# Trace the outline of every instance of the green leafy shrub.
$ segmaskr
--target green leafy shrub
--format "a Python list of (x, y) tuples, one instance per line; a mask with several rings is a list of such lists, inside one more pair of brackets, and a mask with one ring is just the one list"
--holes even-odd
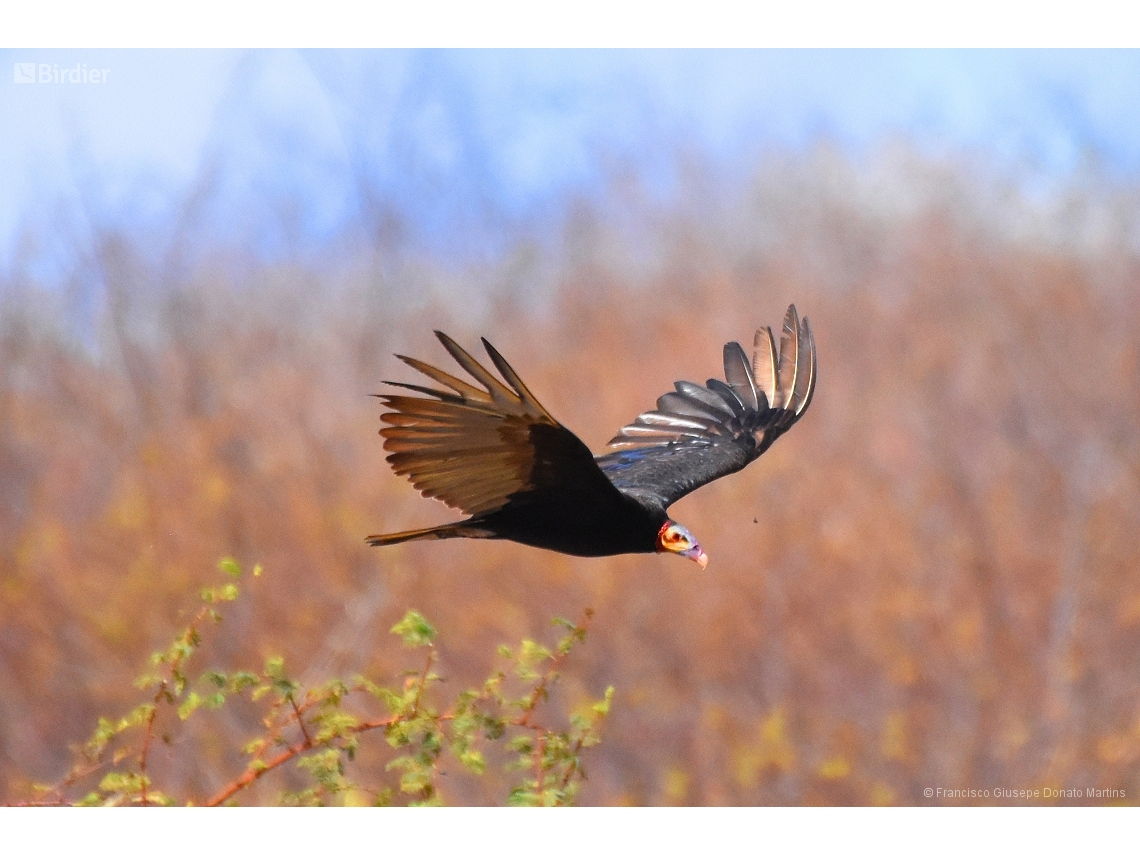
[[(385, 686), (358, 674), (306, 687), (291, 676), (282, 656), (269, 656), (259, 670), (193, 670), (190, 663), (202, 642), (202, 629), (223, 619), (222, 609), (240, 596), (236, 580), (202, 590), (203, 605), (167, 648), (151, 655), (150, 669), (135, 682), (147, 698), (117, 720), (101, 717), (66, 778), (53, 785), (37, 785), (35, 798), (22, 804), (129, 805), (171, 805), (191, 802), (157, 787), (148, 766), (157, 737), (170, 745), (169, 729), (223, 706), (238, 695), (261, 707), (263, 730), (243, 747), (245, 769), (203, 802), (207, 805), (236, 804), (255, 782), (290, 763), (307, 774), (309, 785), (298, 791), (279, 791), (276, 802), (291, 805), (368, 804), (442, 805), (439, 783), (441, 757), (449, 752), (469, 774), (482, 775), (486, 768), (485, 746), (502, 741), (510, 758), (506, 768), (514, 781), (506, 800), (511, 805), (562, 805), (571, 804), (585, 775), (580, 755), (599, 742), (599, 726), (610, 710), (613, 687), (585, 713), (571, 716), (566, 730), (550, 729), (535, 718), (568, 655), (584, 640), (593, 611), (587, 610), (578, 624), (556, 619), (564, 634), (553, 650), (526, 638), (517, 649), (501, 646), (498, 654), (511, 666), (492, 673), (481, 686), (461, 691), (444, 710), (436, 705), (434, 686), (442, 679), (436, 668), (435, 628), (418, 612), (409, 610), (391, 630), (407, 647), (427, 651), (421, 668), (405, 673), (399, 686)], [(382, 786), (353, 780), (348, 773), (362, 742), (371, 736), (382, 737), (393, 756), (385, 768), (398, 774), (398, 786)], [(222, 559), (218, 569), (237, 580), (243, 573), (236, 560)], [(359, 701), (351, 711), (345, 701), (351, 697)]]

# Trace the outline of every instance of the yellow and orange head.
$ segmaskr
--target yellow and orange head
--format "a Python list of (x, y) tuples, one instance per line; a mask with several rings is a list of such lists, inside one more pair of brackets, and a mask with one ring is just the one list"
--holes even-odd
[(709, 558), (690, 531), (683, 526), (671, 520), (667, 520), (659, 532), (657, 542), (657, 552), (669, 552), (681, 555), (695, 561), (703, 569), (707, 566)]

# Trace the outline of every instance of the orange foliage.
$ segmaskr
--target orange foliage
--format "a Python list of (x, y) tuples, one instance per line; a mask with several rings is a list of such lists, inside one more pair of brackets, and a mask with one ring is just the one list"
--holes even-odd
[[(835, 203), (800, 201), (792, 177), (782, 196), (759, 199), (789, 216), (786, 232), (751, 241), (747, 207), (708, 225), (680, 215), (662, 217), (655, 269), (641, 273), (613, 260), (624, 244), (589, 222), (576, 226), (548, 293), (529, 299), (511, 291), (519, 271), (470, 273), (456, 280), (428, 271), (322, 278), (298, 268), (256, 270), (237, 287), (208, 273), (163, 292), (130, 285), (120, 253), (107, 267), (110, 320), (92, 357), (35, 308), (40, 292), (8, 295), (0, 337), (0, 793), (61, 774), (97, 716), (132, 706), (131, 677), (182, 622), (222, 554), (267, 567), (262, 583), (236, 606), (209, 654), (231, 670), (278, 651), (313, 680), (359, 670), (384, 679), (407, 665), (386, 630), (409, 607), (423, 611), (441, 631), (440, 659), (459, 686), (489, 672), (497, 644), (549, 635), (548, 619), (596, 609), (594, 629), (551, 701), (564, 710), (615, 685), (614, 711), (589, 762), (585, 804), (929, 804), (924, 787), (1110, 787), (1140, 796), (1140, 546), (1140, 344), (1136, 257), (1111, 246), (1089, 254), (986, 234), (985, 226), (933, 207), (883, 222)], [(451, 541), (369, 549), (364, 535), (453, 519), (387, 470), (377, 432), (382, 379), (409, 379), (392, 350), (438, 360), (434, 325), (469, 346), (486, 334), (548, 408), (595, 449), (678, 380), (716, 376), (723, 342), (776, 322), (791, 301), (813, 322), (820, 362), (818, 391), (808, 415), (759, 462), (682, 500), (672, 514), (695, 532), (712, 558), (707, 572), (662, 556), (575, 559), (507, 543)], [(232, 755), (254, 725), (239, 708), (223, 710), (224, 730), (197, 734), (199, 766), (164, 771), (186, 791), (208, 794), (241, 763)], [(455, 782), (450, 801), (500, 803), (493, 777)], [(426, 305), (400, 290), (434, 280)]]

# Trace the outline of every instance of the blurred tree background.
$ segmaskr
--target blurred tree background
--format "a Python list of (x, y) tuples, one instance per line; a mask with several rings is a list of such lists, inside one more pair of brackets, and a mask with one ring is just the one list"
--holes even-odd
[[(223, 554), (266, 566), (266, 579), (235, 605), (210, 647), (219, 666), (233, 670), (280, 652), (311, 682), (356, 670), (387, 680), (408, 664), (387, 630), (410, 608), (424, 612), (440, 630), (439, 663), (459, 686), (492, 671), (497, 645), (550, 636), (549, 619), (596, 610), (589, 641), (565, 668), (550, 705), (563, 712), (617, 689), (579, 799), (584, 804), (929, 804), (924, 788), (1051, 787), (1140, 791), (1140, 341), (1140, 182), (1130, 162), (1073, 118), (1074, 162), (1060, 170), (969, 141), (940, 148), (904, 132), (854, 142), (825, 128), (719, 149), (632, 81), (595, 114), (591, 98), (626, 69), (576, 77), (580, 100), (481, 113), (479, 97), (518, 98), (513, 76), (543, 80), (546, 55), (259, 54), (240, 55), (193, 179), (175, 190), (113, 181), (95, 156), (72, 147), (73, 192), (21, 219), (0, 279), (0, 792), (14, 799), (31, 781), (58, 778), (97, 718), (135, 705), (131, 679), (181, 625)], [(819, 346), (819, 390), (805, 419), (753, 467), (687, 497), (672, 510), (711, 554), (709, 569), (655, 555), (582, 560), (505, 543), (453, 541), (368, 549), (364, 536), (455, 518), (389, 472), (378, 435), (382, 380), (411, 380), (392, 352), (438, 361), (435, 327), (472, 346), (483, 334), (504, 353), (543, 404), (594, 449), (679, 380), (718, 375), (722, 343), (778, 321), (790, 301), (811, 319)], [(167, 788), (207, 795), (242, 768), (233, 753), (257, 727), (240, 705), (220, 711), (221, 729), (186, 732), (196, 763), (169, 768)], [(273, 102), (266, 80), (299, 60), (328, 115), (293, 124), (261, 122), (242, 107)], [(580, 162), (559, 161), (550, 182), (534, 178), (553, 162), (495, 145), (509, 119), (515, 138), (566, 131), (544, 113), (582, 117)], [(449, 803), (501, 803), (495, 777), (453, 781)], [(325, 125), (334, 127), (339, 167), (311, 155)], [(810, 65), (811, 59), (762, 55), (764, 69)], [(463, 71), (473, 61), (494, 87), (469, 82)], [(597, 116), (622, 116), (606, 137)]]

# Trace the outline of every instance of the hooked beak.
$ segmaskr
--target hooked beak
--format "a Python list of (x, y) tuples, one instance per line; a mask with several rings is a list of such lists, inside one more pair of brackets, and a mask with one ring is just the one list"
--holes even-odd
[(706, 569), (709, 560), (708, 556), (698, 544), (690, 549), (680, 552), (679, 554), (690, 559), (698, 564), (702, 570)]

